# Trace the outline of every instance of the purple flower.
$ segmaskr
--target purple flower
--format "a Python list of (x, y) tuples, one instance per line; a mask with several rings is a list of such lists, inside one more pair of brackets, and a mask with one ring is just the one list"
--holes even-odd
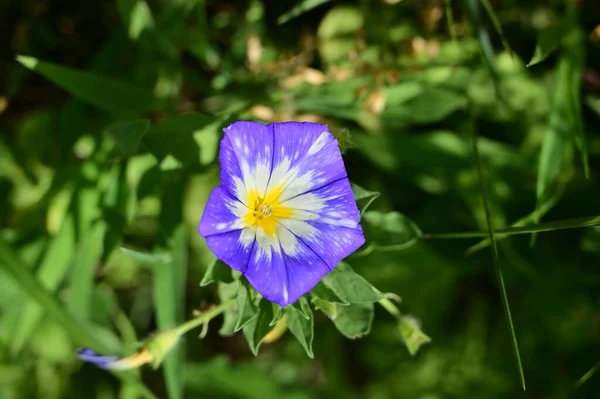
[(326, 126), (321, 124), (290, 122), (265, 125), (254, 122), (239, 121), (226, 128), (220, 147), (221, 186), (214, 189), (210, 196), (198, 230), (217, 257), (234, 269), (240, 271), (262, 296), (282, 306), (288, 305), (310, 290), (345, 257), (360, 247), (365, 242), (359, 222), (359, 214), (336, 139), (328, 131)]
[(101, 368), (109, 370), (125, 370), (135, 368), (152, 361), (153, 357), (147, 350), (143, 350), (131, 356), (125, 358), (121, 358), (114, 356), (104, 356), (88, 348), (83, 348), (78, 351), (78, 357), (83, 361), (94, 364)]

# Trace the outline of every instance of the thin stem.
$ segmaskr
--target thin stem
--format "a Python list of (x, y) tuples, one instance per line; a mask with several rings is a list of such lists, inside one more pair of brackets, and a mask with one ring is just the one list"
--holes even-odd
[(402, 315), (400, 311), (396, 306), (390, 299), (385, 298), (380, 300), (379, 299), (379, 304), (385, 309), (393, 316), (399, 320), (401, 319)]
[(177, 328), (177, 333), (181, 336), (211, 320), (217, 316), (224, 312), (236, 302), (236, 298), (232, 298), (203, 313), (199, 316), (184, 323)]
[[(513, 227), (495, 230), (495, 235), (499, 237), (504, 236), (523, 234), (528, 234), (538, 232), (545, 232), (559, 230), (597, 226), (600, 225), (600, 216), (594, 216), (590, 217), (567, 219), (537, 224), (528, 225), (521, 227)], [(444, 239), (467, 238), (480, 238), (489, 237), (489, 233), (485, 232), (464, 232), (460, 233), (423, 234), (420, 238), (427, 239)]]

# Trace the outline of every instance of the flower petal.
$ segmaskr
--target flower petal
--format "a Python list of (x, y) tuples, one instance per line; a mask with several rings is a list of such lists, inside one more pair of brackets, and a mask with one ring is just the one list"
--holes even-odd
[(212, 235), (206, 237), (207, 245), (218, 258), (237, 271), (244, 272), (248, 264), (251, 253), (255, 245), (256, 227), (250, 227), (239, 230), (236, 230), (224, 233)]
[(280, 201), (285, 201), (296, 196), (318, 188), (335, 181), (346, 177), (346, 171), (336, 139), (328, 131), (326, 126), (321, 124), (288, 122), (289, 123), (272, 124), (274, 133), (273, 171), (269, 183), (268, 191), (279, 185), (284, 190)]
[(301, 240), (280, 224), (277, 230), (278, 242), (275, 242), (273, 247), (263, 247), (258, 238), (247, 268), (244, 273), (251, 285), (268, 300), (283, 306), (293, 303), (300, 297), (312, 289), (331, 269), (324, 261)]
[(247, 211), (247, 207), (238, 200), (232, 197), (221, 187), (217, 187), (211, 192), (199, 225), (199, 232), (204, 238), (212, 235), (225, 233), (230, 231), (243, 229), (245, 226), (243, 222), (243, 216)]
[(104, 356), (88, 348), (84, 348), (79, 350), (77, 354), (79, 358), (83, 361), (94, 364), (99, 367), (104, 368), (110, 369), (112, 364), (119, 360), (119, 358), (115, 356)]
[(221, 142), (220, 153), (221, 172), (220, 177), (223, 188), (233, 197), (247, 205), (248, 191), (256, 189), (260, 194), (264, 195), (271, 174), (273, 153), (273, 133), (271, 127), (255, 122), (240, 121), (235, 123), (224, 129), (225, 135)]

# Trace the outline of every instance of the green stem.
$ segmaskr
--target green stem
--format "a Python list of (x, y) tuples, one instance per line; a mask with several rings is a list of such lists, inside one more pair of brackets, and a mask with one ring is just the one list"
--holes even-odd
[(401, 319), (402, 315), (400, 311), (396, 306), (390, 299), (385, 298), (380, 300), (379, 299), (379, 304), (385, 309), (393, 316), (399, 320)]
[[(504, 236), (542, 232), (596, 226), (600, 225), (600, 216), (595, 216), (589, 217), (567, 219), (561, 220), (537, 224), (528, 225), (521, 227), (513, 227), (495, 230), (495, 235), (499, 237)], [(489, 232), (463, 232), (459, 233), (423, 234), (420, 238), (427, 239), (444, 239), (467, 238), (480, 238), (489, 237)]]
[(236, 302), (236, 298), (232, 298), (226, 301), (195, 318), (190, 320), (176, 328), (177, 334), (181, 336), (211, 320), (215, 317), (226, 311), (230, 307)]

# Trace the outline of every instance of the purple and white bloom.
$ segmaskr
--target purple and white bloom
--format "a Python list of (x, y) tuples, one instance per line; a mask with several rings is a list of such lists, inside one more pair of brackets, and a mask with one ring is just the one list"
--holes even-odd
[(221, 186), (214, 189), (210, 196), (199, 225), (199, 231), (217, 257), (234, 269), (240, 271), (255, 289), (265, 298), (282, 306), (290, 304), (309, 291), (344, 258), (360, 247), (365, 241), (359, 221), (359, 214), (337, 142), (324, 124), (294, 122), (263, 124), (255, 122), (239, 121), (227, 127), (220, 146)]
[(123, 358), (120, 358), (116, 356), (104, 356), (88, 348), (83, 348), (78, 351), (78, 357), (83, 361), (94, 364), (99, 367), (104, 369), (118, 371), (132, 369), (148, 363), (152, 361), (153, 357), (149, 351), (143, 350), (131, 356)]

